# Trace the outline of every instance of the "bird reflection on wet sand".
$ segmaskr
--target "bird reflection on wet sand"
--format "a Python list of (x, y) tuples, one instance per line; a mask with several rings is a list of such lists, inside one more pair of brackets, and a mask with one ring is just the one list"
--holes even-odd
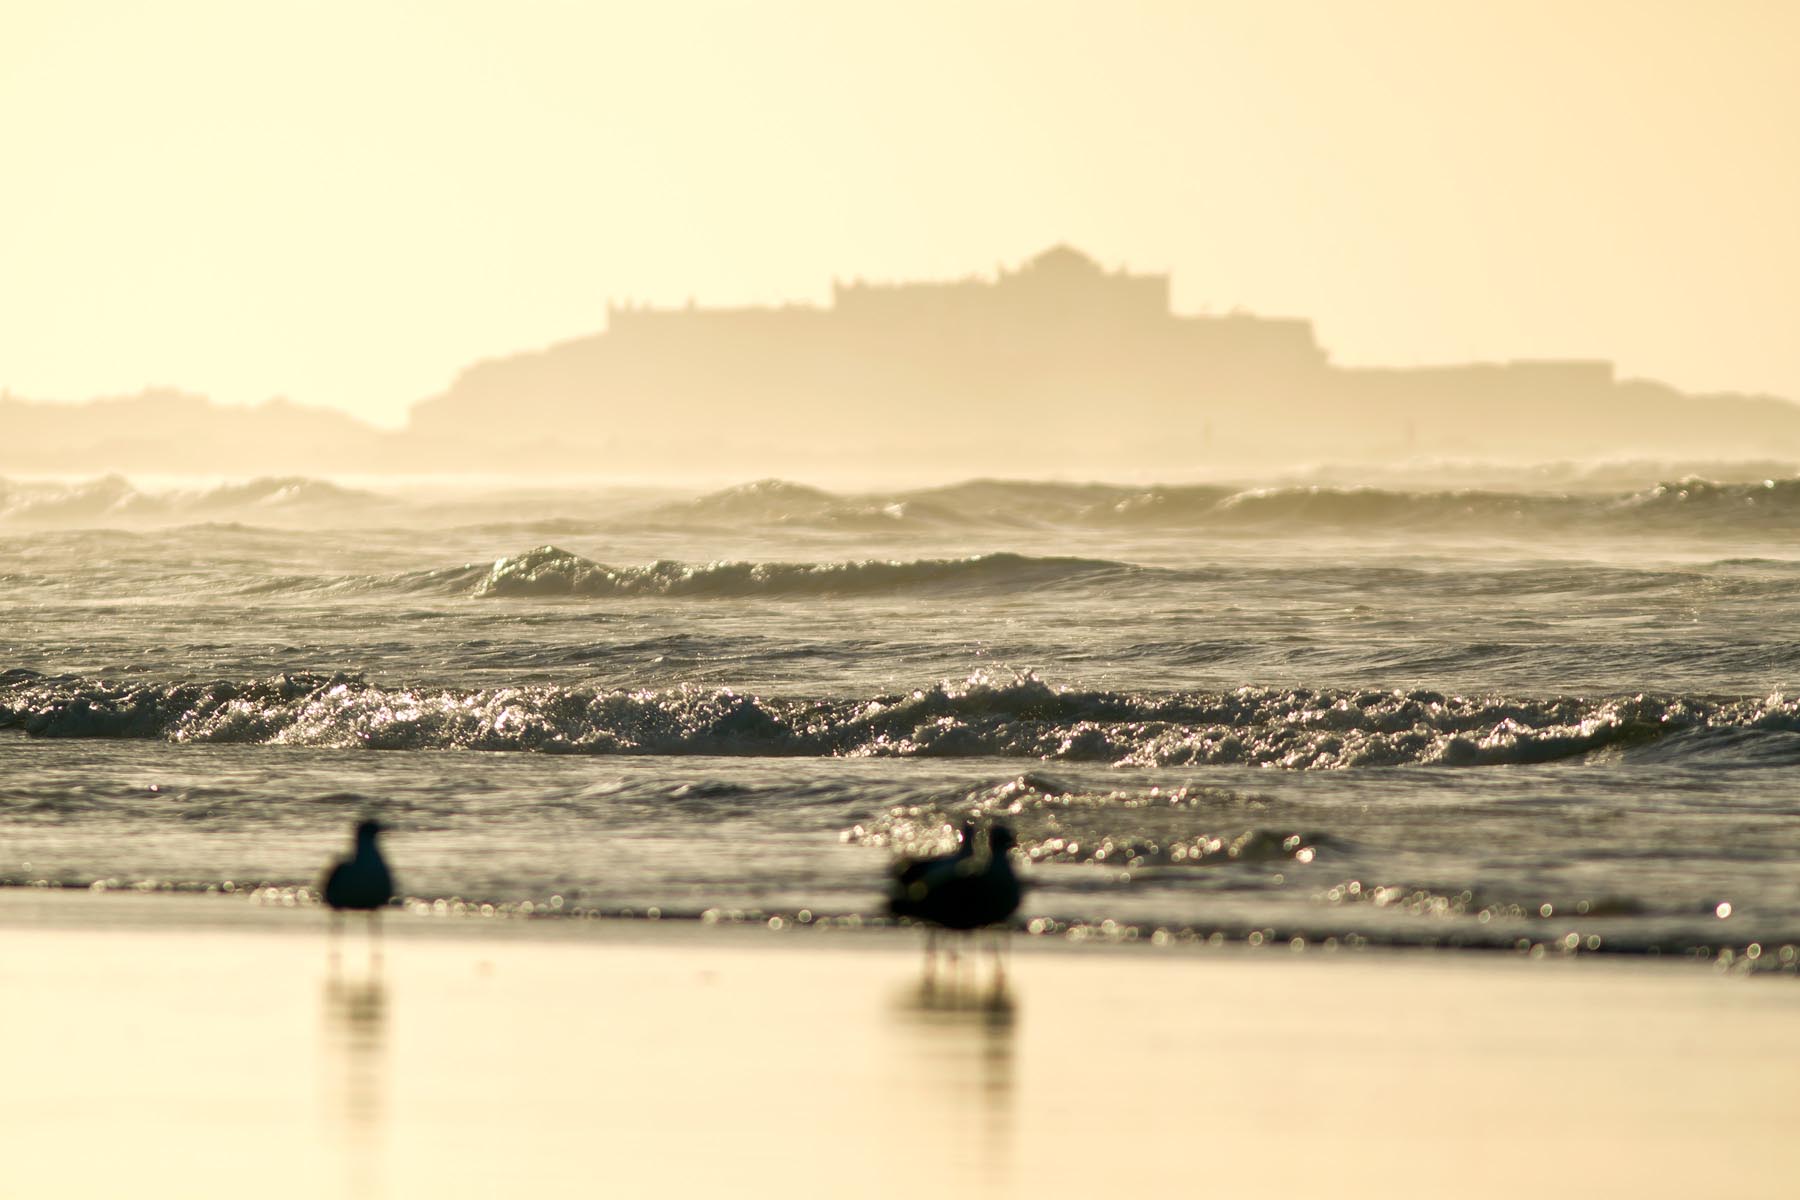
[(389, 999), (387, 985), (376, 967), (366, 977), (347, 977), (339, 972), (334, 958), (324, 984), (322, 1003), (328, 1058), (342, 1074), (326, 1091), (336, 1098), (335, 1115), (341, 1127), (348, 1154), (349, 1196), (372, 1197), (379, 1194), (376, 1176), (385, 1107)]
[(909, 1069), (923, 1072), (912, 1084), (923, 1092), (931, 1110), (948, 1124), (941, 1143), (958, 1156), (969, 1156), (966, 1166), (983, 1179), (997, 1182), (1009, 1176), (1013, 1157), (1013, 1113), (1016, 1103), (1016, 1038), (1020, 1015), (1019, 1001), (1003, 974), (984, 984), (980, 979), (934, 973), (929, 969), (920, 979), (900, 992), (894, 1007), (899, 1044)]

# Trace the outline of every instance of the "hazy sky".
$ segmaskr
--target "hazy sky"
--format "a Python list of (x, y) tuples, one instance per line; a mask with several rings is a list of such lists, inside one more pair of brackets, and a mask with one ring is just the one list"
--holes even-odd
[(30, 397), (68, 399), (170, 383), (239, 403), (281, 394), (391, 422), (470, 361), (600, 329), (608, 298), (719, 302), (823, 299), (832, 277), (956, 277), (1069, 240), (1110, 264), (1174, 271), (1176, 306), (1308, 316), (1341, 363), (1398, 363), (1587, 354), (1693, 389), (1769, 390), (1800, 399), (1795, 297), (1800, 280), (1800, 3), (1348, 2), (746, 4), (77, 2), (2, 0), (0, 21), (0, 383)]

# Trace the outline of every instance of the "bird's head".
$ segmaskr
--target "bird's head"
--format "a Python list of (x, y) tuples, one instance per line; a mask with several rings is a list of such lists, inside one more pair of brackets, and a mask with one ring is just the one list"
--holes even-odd
[(990, 852), (997, 856), (1003, 856), (1017, 846), (1017, 841), (1009, 826), (1003, 823), (997, 823), (990, 829), (988, 837)]
[(371, 841), (388, 827), (377, 820), (372, 818), (362, 820), (356, 827), (355, 834), (358, 843)]

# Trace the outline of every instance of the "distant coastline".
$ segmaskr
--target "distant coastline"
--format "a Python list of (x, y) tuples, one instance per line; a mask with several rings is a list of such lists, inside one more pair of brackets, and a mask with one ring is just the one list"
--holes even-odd
[(338, 411), (278, 401), (235, 408), (167, 388), (76, 404), (34, 402), (0, 392), (0, 472), (152, 471), (171, 474), (525, 472), (804, 474), (821, 468), (905, 470), (909, 463), (975, 474), (1186, 472), (1326, 461), (1392, 463), (1427, 457), (1512, 462), (1641, 457), (1800, 459), (1800, 406), (1774, 396), (1692, 395), (1653, 381), (1619, 379), (1608, 360), (1519, 360), (1412, 368), (1352, 368), (1335, 365), (1307, 321), (1245, 314), (1189, 315), (1172, 311), (1168, 276), (1107, 270), (1079, 251), (1058, 245), (1013, 270), (941, 283), (834, 283), (831, 304), (728, 309), (610, 305), (603, 332), (465, 368), (444, 392), (415, 403), (404, 430), (383, 431)]

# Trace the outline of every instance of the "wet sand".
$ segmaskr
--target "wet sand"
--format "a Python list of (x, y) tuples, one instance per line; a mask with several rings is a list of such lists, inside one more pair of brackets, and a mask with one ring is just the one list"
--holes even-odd
[(907, 930), (782, 930), (666, 922), (389, 919), (378, 965), (354, 927), (335, 967), (318, 912), (259, 908), (240, 900), (0, 892), (0, 1037), (8, 1084), (0, 1101), (0, 1195), (465, 1197), (510, 1195), (961, 1196), (1150, 1194), (1228, 1196), (1790, 1196), (1799, 1191), (1800, 989), (1790, 978), (1736, 978), (1690, 963), (1128, 946), (1015, 938), (1005, 987), (993, 988), (990, 966), (925, 985), (918, 939)]

